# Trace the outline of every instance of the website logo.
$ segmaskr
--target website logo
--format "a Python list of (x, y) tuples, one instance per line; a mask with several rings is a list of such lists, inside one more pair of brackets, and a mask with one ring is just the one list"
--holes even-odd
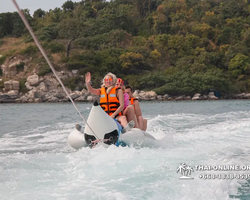
[(179, 167), (177, 169), (177, 173), (180, 173), (181, 175), (179, 178), (179, 179), (184, 180), (192, 180), (195, 178), (191, 177), (190, 177), (192, 172), (194, 172), (194, 169), (186, 164), (187, 163), (180, 163)]

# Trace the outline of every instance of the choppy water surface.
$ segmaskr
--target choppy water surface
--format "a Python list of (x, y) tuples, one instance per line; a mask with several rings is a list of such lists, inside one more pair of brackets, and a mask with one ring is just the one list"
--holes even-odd
[[(76, 151), (67, 145), (67, 137), (74, 128), (75, 123), (81, 123), (81, 119), (71, 104), (0, 104), (0, 200), (52, 199), (69, 200), (76, 199), (137, 199), (188, 200), (237, 199), (246, 200), (250, 199), (250, 170), (228, 171), (197, 171), (195, 166), (239, 166), (241, 169), (250, 165), (250, 149), (249, 145), (250, 137), (250, 101), (204, 101), (200, 102), (142, 102), (141, 105), (144, 117), (148, 119), (148, 133), (160, 140), (168, 138), (174, 139), (166, 142), (165, 148), (140, 148), (111, 146), (107, 148), (99, 147), (92, 149), (86, 148)], [(193, 180), (179, 180), (182, 175), (176, 171), (181, 162), (194, 169), (189, 176)], [(92, 105), (78, 102), (78, 107), (86, 119)], [(199, 177), (206, 174), (217, 175), (213, 178), (204, 179)]]

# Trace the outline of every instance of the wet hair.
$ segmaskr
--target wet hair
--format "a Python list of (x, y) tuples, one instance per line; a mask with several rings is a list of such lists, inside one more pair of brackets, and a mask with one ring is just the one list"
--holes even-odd
[(124, 89), (130, 89), (132, 93), (133, 91), (133, 90), (132, 86), (128, 85), (124, 87), (126, 88)]

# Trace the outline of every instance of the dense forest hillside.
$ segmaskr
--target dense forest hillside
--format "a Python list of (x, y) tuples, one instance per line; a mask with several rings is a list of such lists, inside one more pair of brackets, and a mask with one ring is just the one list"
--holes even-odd
[[(82, 75), (89, 71), (93, 74), (93, 85), (98, 87), (103, 76), (110, 71), (122, 78), (136, 89), (153, 90), (158, 94), (178, 95), (183, 94), (192, 95), (197, 92), (205, 94), (212, 90), (219, 92), (223, 95), (250, 91), (250, 0), (129, 0), (117, 0), (109, 2), (102, 0), (86, 0), (79, 2), (66, 1), (61, 7), (46, 12), (38, 8), (31, 17), (28, 9), (23, 10), (33, 29), (58, 71), (66, 70), (70, 71), (77, 70), (77, 75), (63, 80), (66, 85), (72, 89), (84, 87)], [(19, 65), (19, 71), (21, 75), (16, 77), (23, 79), (28, 72), (36, 69), (39, 76), (43, 76), (51, 72), (24, 26), (17, 12), (0, 14), (0, 66), (11, 56), (32, 57), (30, 67), (26, 69)], [(4, 81), (3, 73), (0, 69), (0, 77)], [(14, 46), (8, 44), (15, 39)], [(23, 70), (29, 70), (23, 74)]]

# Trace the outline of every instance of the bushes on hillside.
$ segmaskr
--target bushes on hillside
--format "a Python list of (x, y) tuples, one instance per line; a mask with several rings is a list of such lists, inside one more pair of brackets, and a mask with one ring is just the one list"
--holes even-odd
[(38, 52), (39, 48), (38, 50), (37, 46), (34, 46), (30, 45), (24, 49), (20, 51), (20, 54), (26, 55), (30, 56), (33, 55)]
[(41, 76), (43, 76), (47, 74), (52, 72), (50, 67), (46, 64), (44, 64), (40, 66), (39, 69), (38, 75)]
[(53, 53), (64, 52), (65, 50), (65, 48), (63, 44), (59, 43), (49, 43), (47, 47), (49, 50), (50, 48), (51, 53)]
[(2, 56), (1, 58), (0, 56), (0, 65), (2, 65), (5, 61), (7, 57), (6, 56)]
[(82, 77), (78, 76), (74, 77), (70, 77), (66, 79), (63, 79), (63, 81), (64, 85), (72, 90), (82, 90), (84, 87), (84, 79)]
[(0, 81), (0, 89), (3, 89), (4, 87), (4, 80)]
[(29, 91), (26, 87), (25, 85), (26, 81), (26, 79), (21, 79), (19, 82), (20, 92), (21, 92), (25, 93)]
[(192, 95), (197, 92), (205, 94), (212, 89), (213, 90), (220, 91), (223, 95), (223, 93), (226, 94), (232, 92), (233, 88), (233, 83), (232, 83), (227, 75), (223, 73), (223, 71), (219, 69), (210, 69), (205, 72), (195, 73), (194, 74), (190, 72), (183, 69), (175, 69), (171, 68), (165, 72), (165, 84), (159, 87), (154, 89), (157, 94), (169, 94), (176, 95), (185, 94)]
[(23, 62), (19, 63), (21, 64), (16, 65), (16, 67), (17, 73), (18, 73), (24, 70), (25, 63)]
[(36, 34), (37, 34), (38, 39), (42, 41), (49, 42), (57, 38), (58, 34), (58, 31), (57, 24), (50, 24), (50, 25), (38, 30)]
[[(196, 92), (206, 93), (206, 91), (213, 89), (221, 92), (250, 91), (250, 85), (249, 81), (250, 75), (250, 31), (249, 27), (250, 19), (249, 1), (238, 0), (236, 4), (234, 0), (192, 0), (180, 1), (158, 0), (145, 1), (137, 0), (120, 0), (105, 2), (97, 0), (73, 3), (67, 2), (60, 8), (56, 8), (47, 12), (40, 10), (31, 19), (28, 10), (24, 10), (37, 36), (44, 44), (46, 50), (50, 53), (56, 53), (65, 51), (65, 44), (71, 40), (70, 57), (61, 59), (68, 70), (78, 69), (79, 76), (90, 70), (95, 81), (99, 82), (103, 75), (110, 71), (123, 78), (138, 89), (154, 89), (160, 93), (181, 94), (181, 93), (192, 94)], [(0, 37), (11, 36), (17, 37), (21, 35), (27, 37), (25, 29), (17, 13), (1, 13), (0, 18)], [(50, 69), (40, 62), (39, 56), (34, 54), (39, 50), (34, 46), (29, 46), (20, 53), (36, 58), (31, 61), (42, 66), (39, 73), (44, 74), (49, 73)], [(25, 41), (31, 41), (29, 36)], [(4, 63), (4, 57), (0, 61)]]

